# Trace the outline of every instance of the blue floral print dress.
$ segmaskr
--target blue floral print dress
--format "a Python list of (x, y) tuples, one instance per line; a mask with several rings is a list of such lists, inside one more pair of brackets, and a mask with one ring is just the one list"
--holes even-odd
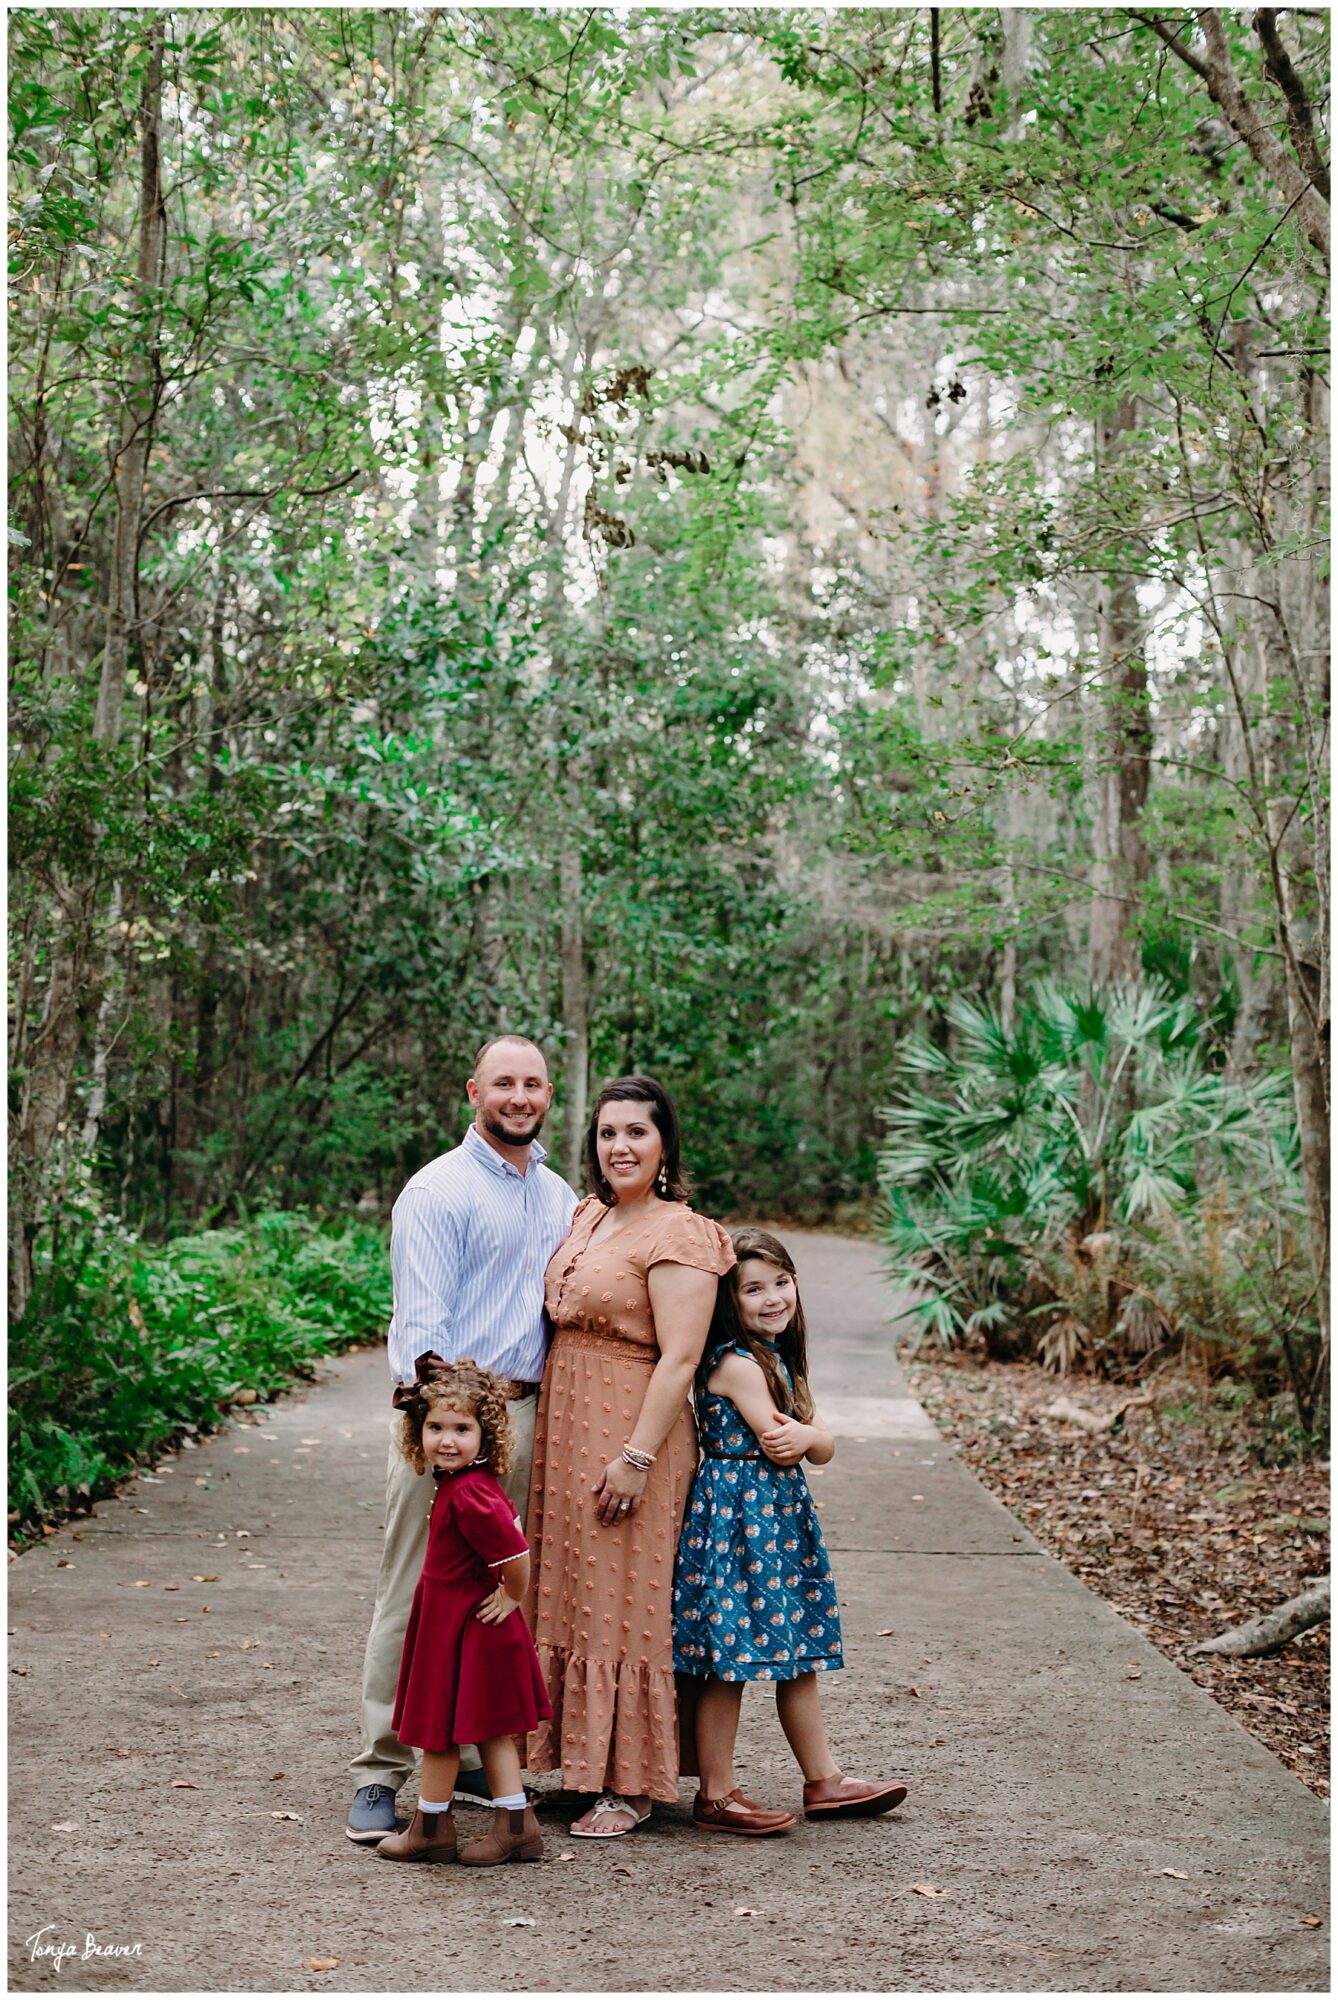
[[(836, 1671), (844, 1667), (837, 1598), (829, 1560), (802, 1466), (778, 1466), (763, 1456), (755, 1435), (729, 1399), (706, 1391), (696, 1410), (703, 1457), (695, 1475), (677, 1553), (673, 1592), (674, 1668), (677, 1673), (735, 1681), (792, 1679), (811, 1671)], [(748, 1352), (743, 1346), (721, 1343), (708, 1356), (712, 1369), (728, 1351)]]

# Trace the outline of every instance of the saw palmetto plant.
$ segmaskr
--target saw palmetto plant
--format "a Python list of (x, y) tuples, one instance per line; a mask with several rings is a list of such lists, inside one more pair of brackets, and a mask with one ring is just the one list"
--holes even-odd
[[(1236, 1081), (1211, 1068), (1199, 1013), (1191, 1000), (1147, 979), (1102, 991), (1068, 991), (1050, 980), (1035, 986), (1008, 1027), (994, 1008), (958, 997), (947, 1004), (942, 1042), (916, 1035), (903, 1046), (881, 1159), (884, 1223), (893, 1276), (912, 1288), (912, 1345), (931, 1335), (947, 1346), (980, 1338), (993, 1354), (1033, 1352), (1064, 1372), (1082, 1359), (1136, 1361), (1194, 1335), (1209, 1341), (1214, 1327), (1183, 1308), (1205, 1285), (1185, 1283), (1182, 1265), (1198, 1263), (1205, 1204), (1220, 1205), (1229, 1187), (1239, 1233), (1223, 1254), (1237, 1278), (1246, 1264), (1258, 1276), (1259, 1257), (1245, 1254), (1244, 1236), (1271, 1239), (1284, 1263), (1295, 1263), (1301, 1203), (1296, 1138), (1285, 1077)], [(1237, 1336), (1244, 1303), (1220, 1315)], [(1219, 1271), (1218, 1305), (1232, 1286), (1228, 1272)]]

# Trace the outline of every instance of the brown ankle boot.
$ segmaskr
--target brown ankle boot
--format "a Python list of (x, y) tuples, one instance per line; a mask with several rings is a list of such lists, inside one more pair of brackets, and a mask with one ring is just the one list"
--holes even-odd
[(457, 1834), (452, 1812), (425, 1814), (417, 1809), (407, 1829), (381, 1840), (373, 1851), (381, 1858), (403, 1862), (452, 1863), (457, 1860)]
[(543, 1857), (542, 1835), (532, 1806), (528, 1805), (523, 1809), (495, 1807), (492, 1828), (488, 1834), (462, 1851), (458, 1857), (461, 1864), (469, 1866), (491, 1866), (510, 1861), (540, 1861)]

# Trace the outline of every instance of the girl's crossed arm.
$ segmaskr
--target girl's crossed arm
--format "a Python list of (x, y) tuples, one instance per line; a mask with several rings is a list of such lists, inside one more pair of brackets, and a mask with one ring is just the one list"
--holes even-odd
[(817, 1423), (804, 1424), (777, 1411), (760, 1366), (754, 1360), (735, 1351), (725, 1355), (708, 1378), (707, 1388), (730, 1399), (757, 1437), (765, 1455), (780, 1466), (794, 1464), (806, 1457), (815, 1464), (824, 1464), (834, 1456), (835, 1445), (831, 1434)]

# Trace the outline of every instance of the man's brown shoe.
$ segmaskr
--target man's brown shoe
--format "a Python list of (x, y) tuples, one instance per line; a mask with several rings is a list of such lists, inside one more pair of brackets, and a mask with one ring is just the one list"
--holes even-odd
[(721, 1799), (707, 1799), (699, 1791), (694, 1798), (692, 1816), (694, 1825), (703, 1829), (757, 1836), (763, 1836), (783, 1833), (796, 1824), (794, 1815), (783, 1810), (767, 1808), (746, 1798), (738, 1787)]
[(892, 1810), (901, 1804), (907, 1795), (907, 1786), (901, 1783), (870, 1783), (838, 1773), (834, 1776), (805, 1783), (803, 1793), (805, 1816), (809, 1819), (877, 1816)]
[(492, 1827), (489, 1833), (460, 1852), (460, 1865), (483, 1867), (498, 1865), (512, 1861), (541, 1861), (544, 1855), (543, 1840), (533, 1807), (529, 1805), (522, 1809), (495, 1806)]
[(455, 1822), (450, 1812), (425, 1814), (416, 1809), (408, 1827), (404, 1831), (382, 1839), (373, 1851), (381, 1858), (402, 1862), (452, 1863), (457, 1860), (457, 1839)]

